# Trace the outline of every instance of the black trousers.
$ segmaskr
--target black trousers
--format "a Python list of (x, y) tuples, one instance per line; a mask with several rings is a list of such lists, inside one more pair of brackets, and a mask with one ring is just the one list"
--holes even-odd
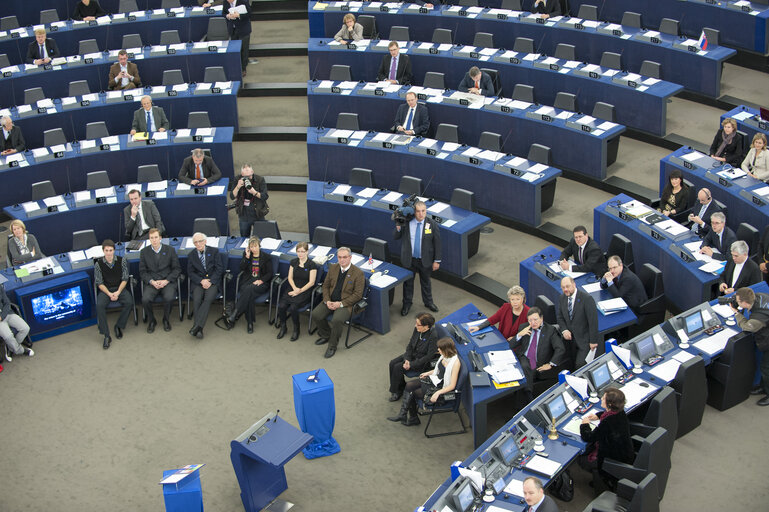
[(239, 288), (239, 295), (236, 302), (236, 315), (241, 315), (245, 313), (248, 322), (253, 322), (254, 318), (254, 302), (259, 296), (269, 291), (270, 283), (268, 282), (264, 282), (260, 285), (253, 284), (253, 278), (249, 275), (248, 281), (241, 281)]
[[(406, 370), (403, 369), (403, 363), (405, 359), (403, 354), (390, 361), (389, 365), (390, 385), (389, 392), (392, 393), (402, 394), (406, 386), (406, 382), (404, 378)], [(425, 367), (417, 367), (412, 364), (410, 371), (421, 372), (425, 371)]]
[(238, 37), (241, 41), (241, 61), (242, 71), (246, 70), (249, 60), (250, 33), (247, 35), (242, 37)]
[(205, 326), (211, 305), (217, 297), (219, 293), (218, 285), (212, 284), (212, 286), (205, 290), (199, 285), (192, 285), (192, 306), (194, 314), (194, 326), (202, 328)]
[[(97, 299), (96, 304), (98, 328), (100, 334), (106, 336), (110, 333), (106, 315), (108, 306), (112, 302), (106, 294), (99, 290), (97, 293)], [(122, 306), (120, 315), (115, 325), (121, 329), (125, 329), (133, 304), (133, 300), (129, 291), (125, 289), (119, 294), (118, 301)]]
[(279, 320), (281, 324), (285, 324), (288, 316), (290, 316), (293, 322), (295, 329), (299, 329), (300, 322), (299, 319), (299, 310), (310, 303), (310, 297), (309, 293), (305, 300), (296, 301), (296, 298), (288, 295), (288, 291), (290, 290), (290, 286), (284, 288), (278, 307), (277, 314)]
[(170, 311), (177, 294), (177, 282), (170, 282), (165, 287), (159, 290), (146, 283), (143, 289), (142, 304), (148, 321), (155, 321), (153, 310), (153, 302), (158, 295), (162, 295), (163, 307), (163, 318), (168, 320)]
[(414, 291), (414, 283), (417, 275), (419, 276), (422, 299), (424, 304), (428, 305), (433, 303), (431, 291), (431, 280), (432, 266), (424, 267), (420, 258), (412, 258), (412, 262), (410, 268), (415, 274), (415, 278), (403, 282), (403, 305), (411, 305)]

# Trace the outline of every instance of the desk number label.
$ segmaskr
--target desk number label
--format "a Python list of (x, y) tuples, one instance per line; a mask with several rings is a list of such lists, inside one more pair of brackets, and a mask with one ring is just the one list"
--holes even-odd
[(432, 47), (430, 48), (429, 49), (429, 53), (432, 54), (438, 54), (438, 49), (433, 47)]
[(348, 11), (350, 10), (350, 6), (348, 5), (342, 5), (341, 7), (340, 5), (340, 10), (343, 11)]
[(385, 93), (384, 92), (382, 89), (375, 89), (374, 94), (376, 96), (384, 96)]
[(45, 64), (43, 67), (44, 70), (52, 70), (53, 68), (54, 67), (50, 64)]
[(397, 210), (398, 208), (398, 206), (394, 204), (388, 204), (389, 211), (390, 210)]
[(696, 52), (695, 53), (699, 51), (699, 48), (696, 46), (688, 45), (690, 46), (687, 46), (688, 51), (692, 52)]
[(20, 38), (20, 34), (18, 32), (15, 32), (11, 33), (11, 38)]
[(341, 92), (341, 88), (339, 87), (334, 86), (331, 88), (331, 92), (336, 94), (340, 94)]
[(480, 57), (479, 53), (477, 52), (470, 52), (470, 58), (477, 59)]
[(664, 237), (657, 232), (653, 230), (652, 229), (651, 234), (652, 238), (658, 241), (660, 241), (664, 240)]
[(753, 203), (759, 206), (764, 206), (765, 204), (762, 200), (755, 196), (752, 196)]
[(97, 204), (104, 203), (106, 202), (106, 198), (104, 197), (98, 197), (97, 196), (96, 201)]
[(509, 113), (511, 112), (511, 108), (508, 106), (505, 105), (501, 106), (501, 112), (505, 113)]
[(418, 12), (421, 14), (427, 14), (429, 12), (427, 8), (421, 7), (420, 7)]
[(586, 125), (581, 125), (582, 132), (583, 131), (589, 133), (593, 130), (592, 129), (590, 126)]
[(427, 98), (426, 94), (422, 93), (418, 93), (417, 96), (418, 99), (421, 100), (426, 100)]
[(475, 165), (479, 165), (480, 163), (479, 159), (475, 157), (469, 157), (469, 163)]
[(171, 91), (167, 91), (167, 96), (172, 97), (177, 96), (177, 94), (178, 94), (176, 90), (169, 90)]
[(727, 180), (721, 177), (719, 177), (719, 184), (724, 187), (730, 187), (731, 185), (731, 183)]
[(347, 45), (347, 49), (349, 49), (353, 50), (357, 48), (357, 45), (353, 43), (348, 43)]
[(18, 162), (19, 161), (13, 161), (9, 163), (9, 166), (12, 167), (17, 167), (19, 165)]
[(656, 44), (660, 44), (660, 39), (656, 37), (651, 37), (650, 40), (651, 43)]
[(87, 58), (84, 60), (85, 64), (92, 64), (94, 60), (92, 59), (94, 58)]
[(124, 101), (133, 101), (134, 98), (132, 94), (131, 96), (130, 94), (128, 95), (124, 95)]
[(89, 26), (95, 26), (99, 23), (95, 20), (90, 20), (89, 22)]
[(553, 121), (552, 120), (552, 117), (548, 115), (542, 115), (541, 117), (542, 121), (549, 122)]
[(469, 13), (465, 10), (460, 10), (458, 13), (458, 15), (462, 17), (466, 17), (468, 14)]
[(690, 170), (695, 168), (694, 167), (692, 163), (684, 160), (683, 163), (685, 168), (690, 169)]
[(513, 168), (511, 168), (510, 171), (512, 175), (517, 176), (521, 176), (522, 172), (517, 169)]
[(598, 73), (590, 71), (589, 73), (589, 77), (594, 79), (598, 79), (600, 76)]
[(380, 6), (380, 11), (385, 13), (389, 12), (389, 7), (385, 6)]
[(622, 36), (623, 34), (621, 30), (612, 30), (612, 35), (617, 36)]
[(704, 1), (708, 4), (714, 5), (716, 4), (716, 0), (706, 0)]
[(579, 30), (584, 30), (584, 25), (581, 23), (577, 23), (576, 25), (575, 23), (575, 28)]
[(217, 52), (219, 47), (215, 46), (212, 45), (208, 47), (208, 51), (211, 52)]
[(167, 54), (171, 55), (176, 53), (176, 50), (174, 49), (168, 48), (167, 50)]
[(54, 32), (58, 31), (59, 27), (58, 26), (51, 25), (48, 29), (49, 31)]
[(435, 149), (429, 148), (425, 151), (427, 151), (427, 155), (431, 156), (435, 156), (437, 153), (437, 151)]
[(508, 18), (508, 16), (507, 15), (503, 13), (499, 13), (498, 15), (497, 13), (497, 19), (500, 20), (507, 20)]
[(128, 21), (136, 21), (136, 16), (130, 15), (128, 17)]
[(338, 143), (341, 144), (346, 144), (348, 143), (348, 139), (345, 137), (338, 137)]
[(536, 23), (541, 24), (545, 24), (545, 19), (541, 18), (536, 18)]
[(621, 220), (626, 221), (627, 221), (630, 219), (628, 215), (624, 212), (622, 211), (618, 211), (618, 216)]
[(204, 12), (209, 15), (215, 14), (216, 12), (213, 8), (209, 8)]
[(3, 72), (3, 77), (11, 77), (12, 75), (12, 73), (7, 71), (5, 72)]
[(38, 108), (37, 111), (39, 114), (43, 114), (47, 113), (47, 108), (45, 107), (40, 107), (42, 108)]
[(148, 145), (156, 145), (157, 143), (156, 139), (152, 138), (151, 138), (147, 140)]
[(349, 203), (354, 203), (355, 201), (355, 196), (345, 195), (343, 197), (344, 202)]
[(515, 57), (511, 57), (510, 59), (510, 63), (515, 64), (519, 64), (521, 60)]
[(633, 81), (629, 81), (628, 80), (627, 85), (632, 88), (637, 88), (638, 86), (637, 82)]
[(742, 7), (742, 11), (745, 12), (751, 12), (752, 8), (750, 5), (743, 5)]
[(82, 100), (80, 103), (81, 106), (84, 107), (90, 106), (90, 100)]
[(466, 99), (460, 99), (460, 105), (465, 106), (469, 105), (469, 101)]
[(214, 87), (211, 89), (211, 93), (214, 94), (220, 94), (222, 93), (222, 89), (218, 87)]
[(166, 13), (166, 15), (168, 18), (172, 18), (176, 17), (176, 13), (170, 11)]
[(763, 121), (759, 121), (758, 123), (758, 127), (762, 130), (766, 130), (765, 131), (769, 130), (769, 123)]
[(199, 135), (194, 135), (192, 138), (193, 142), (202, 142), (203, 138), (203, 136)]
[(393, 147), (392, 143), (390, 142), (383, 142), (383, 148), (390, 149)]
[(110, 145), (108, 144), (101, 144), (100, 146), (100, 150), (105, 151), (111, 150), (110, 149)]
[(48, 212), (57, 212), (58, 210), (57, 206), (51, 206), (47, 208)]
[(59, 151), (54, 153), (54, 158), (62, 158), (64, 157), (64, 153), (63, 151)]

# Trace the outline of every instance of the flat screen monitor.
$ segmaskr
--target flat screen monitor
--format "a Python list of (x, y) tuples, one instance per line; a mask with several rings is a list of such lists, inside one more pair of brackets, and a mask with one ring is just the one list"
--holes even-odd
[(559, 424), (562, 419), (570, 413), (565, 402), (563, 392), (553, 398), (545, 404), (550, 420), (554, 417), (556, 424)]
[(644, 361), (657, 354), (656, 347), (652, 336), (647, 336), (635, 342), (634, 346), (636, 351), (636, 354), (641, 361)]
[(690, 337), (697, 335), (704, 327), (702, 315), (699, 310), (684, 317), (683, 321), (685, 333)]
[(467, 512), (473, 504), (474, 497), (471, 482), (467, 479), (459, 485), (453, 496), (453, 499), (456, 512)]
[(74, 275), (52, 280), (48, 282), (38, 283), (15, 290), (17, 300), (24, 318), (29, 325), (32, 339), (36, 340), (88, 325), (93, 324), (95, 319), (95, 310), (92, 303), (92, 288), (91, 281), (87, 274), (81, 272)]
[(499, 457), (506, 465), (510, 465), (515, 458), (519, 452), (516, 441), (514, 436), (511, 435), (506, 437), (502, 443), (497, 447)]
[(601, 391), (605, 387), (611, 382), (611, 375), (607, 363), (602, 363), (594, 369), (589, 371), (590, 376), (597, 391)]

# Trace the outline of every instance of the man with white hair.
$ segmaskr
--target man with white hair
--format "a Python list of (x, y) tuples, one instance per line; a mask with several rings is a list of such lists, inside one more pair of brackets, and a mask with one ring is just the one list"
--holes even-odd
[(141, 108), (135, 111), (130, 135), (134, 135), (138, 132), (162, 132), (170, 129), (170, 124), (163, 109), (157, 106), (153, 106), (152, 98), (148, 95), (141, 97)]
[(0, 122), (2, 125), (2, 137), (0, 140), (0, 154), (5, 155), (26, 151), (26, 144), (21, 129), (13, 124), (12, 119), (8, 116), (3, 116), (0, 118)]
[(205, 234), (198, 232), (193, 235), (194, 248), (189, 252), (187, 262), (187, 270), (190, 281), (192, 297), (192, 309), (194, 313), (194, 320), (193, 327), (188, 332), (199, 339), (203, 339), (203, 332), (212, 302), (216, 299), (219, 293), (219, 288), (224, 272), (224, 267), (217, 248), (206, 245), (207, 238)]
[(736, 235), (733, 230), (726, 226), (726, 216), (721, 212), (714, 212), (711, 216), (710, 222), (711, 228), (704, 237), (699, 252), (720, 261), (725, 261), (727, 258), (728, 251), (731, 246), (737, 239)]
[(758, 266), (753, 260), (749, 258), (749, 247), (745, 241), (739, 240), (731, 243), (731, 258), (728, 260), (724, 270), (720, 276), (719, 291), (723, 294), (729, 294), (740, 288), (757, 284), (762, 281), (762, 275)]

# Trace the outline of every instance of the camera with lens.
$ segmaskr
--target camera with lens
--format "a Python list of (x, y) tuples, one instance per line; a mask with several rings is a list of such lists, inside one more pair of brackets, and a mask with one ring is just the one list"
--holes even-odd
[(415, 211), (414, 206), (417, 201), (417, 197), (416, 194), (412, 194), (403, 201), (402, 205), (394, 210), (390, 218), (395, 221), (399, 225), (404, 225), (412, 219), (414, 218)]
[(739, 308), (737, 301), (736, 296), (733, 295), (729, 297), (719, 297), (718, 300), (718, 304), (721, 305), (728, 305), (736, 309), (740, 309)]
[(250, 179), (246, 177), (241, 178), (243, 179), (244, 186), (246, 190), (251, 190), (253, 187), (252, 183)]

